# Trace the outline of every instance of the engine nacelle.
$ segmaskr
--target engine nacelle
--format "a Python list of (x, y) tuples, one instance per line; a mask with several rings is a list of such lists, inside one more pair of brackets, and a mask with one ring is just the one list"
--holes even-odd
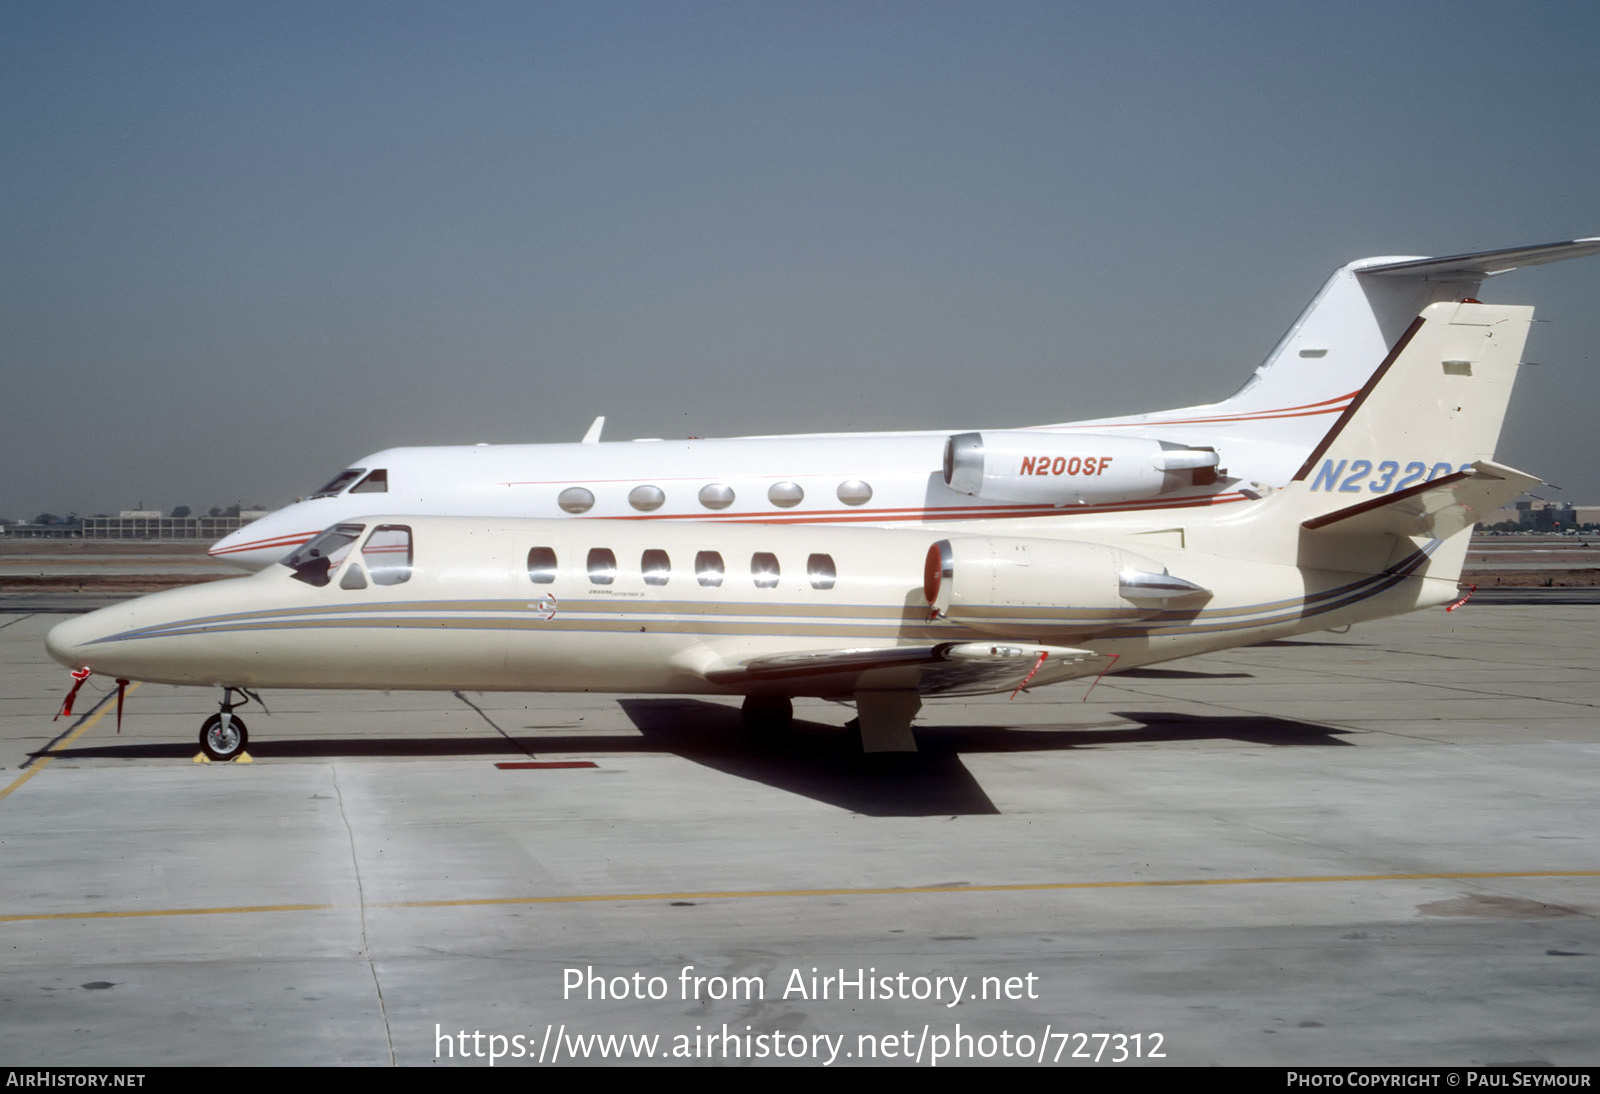
[(1026, 634), (1041, 627), (1090, 633), (1165, 610), (1172, 601), (1206, 596), (1208, 589), (1169, 574), (1162, 563), (1130, 551), (1102, 544), (1017, 537), (965, 536), (931, 544), (925, 563), (924, 592), (932, 613), (993, 634)]
[(950, 435), (944, 451), (944, 480), (952, 489), (971, 496), (1007, 502), (1065, 505), (1145, 499), (1194, 485), (1209, 485), (1216, 481), (1219, 458), (1215, 450), (1141, 438), (1024, 431), (985, 431)]

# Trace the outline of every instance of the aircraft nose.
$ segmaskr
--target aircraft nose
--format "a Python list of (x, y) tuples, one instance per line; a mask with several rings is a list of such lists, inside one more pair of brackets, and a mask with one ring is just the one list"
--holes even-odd
[(259, 538), (255, 531), (261, 520), (242, 526), (213, 544), (208, 550), (209, 556), (231, 562), (237, 561), (236, 556), (247, 549), (248, 541)]
[(301, 527), (306, 522), (303, 513), (287, 520), (281, 519), (280, 514), (273, 514), (246, 525), (216, 542), (207, 552), (210, 556), (248, 570), (260, 570), (276, 562), (316, 534), (321, 528), (305, 529)]
[(241, 533), (246, 526), (242, 526), (213, 544), (208, 550), (208, 554), (213, 557), (224, 556), (229, 553), (242, 542)]
[(84, 668), (88, 643), (92, 641), (99, 627), (90, 622), (92, 615), (71, 618), (55, 625), (46, 635), (45, 643), (47, 652), (57, 662), (71, 669)]

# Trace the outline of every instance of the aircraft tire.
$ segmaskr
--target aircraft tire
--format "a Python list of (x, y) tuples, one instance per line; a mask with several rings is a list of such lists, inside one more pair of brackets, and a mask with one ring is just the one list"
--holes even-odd
[(199, 735), (200, 748), (212, 761), (231, 761), (243, 752), (248, 741), (248, 734), (244, 722), (236, 715), (230, 716), (230, 727), (233, 733), (225, 734), (222, 727), (221, 713), (210, 716), (204, 723)]
[(745, 698), (741, 711), (742, 720), (746, 729), (752, 733), (767, 734), (784, 732), (791, 726), (793, 718), (793, 707), (791, 699), (787, 696), (751, 695)]

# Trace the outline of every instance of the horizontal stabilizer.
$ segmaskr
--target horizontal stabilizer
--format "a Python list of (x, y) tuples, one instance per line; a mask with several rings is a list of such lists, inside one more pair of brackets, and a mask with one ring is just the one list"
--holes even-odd
[(951, 642), (877, 649), (843, 649), (760, 655), (741, 660), (725, 659), (704, 670), (707, 680), (724, 686), (745, 687), (781, 683), (783, 690), (798, 694), (850, 694), (861, 675), (886, 670), (908, 670), (915, 676), (914, 689), (923, 694), (980, 694), (1011, 690), (1038, 673), (1041, 683), (1059, 678), (1059, 670), (1099, 657), (1093, 651), (1022, 643)]
[(1477, 282), (1486, 277), (1521, 267), (1555, 262), (1600, 253), (1600, 238), (1593, 237), (1547, 244), (1446, 256), (1397, 261), (1361, 267), (1357, 271), (1362, 277), (1414, 277), (1430, 281)]
[(1476, 461), (1465, 470), (1389, 495), (1379, 497), (1304, 521), (1302, 526), (1308, 530), (1345, 534), (1366, 534), (1383, 533), (1404, 536), (1427, 536), (1444, 539), (1471, 527), (1485, 516), (1542, 482), (1539, 478), (1487, 461)]

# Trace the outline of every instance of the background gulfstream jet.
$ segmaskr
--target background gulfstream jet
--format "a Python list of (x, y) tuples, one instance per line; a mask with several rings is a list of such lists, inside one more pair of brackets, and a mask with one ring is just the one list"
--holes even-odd
[[(737, 522), (959, 525), (968, 521), (1209, 506), (1243, 501), (1289, 482), (1375, 374), (1410, 323), (1430, 303), (1470, 300), (1484, 278), (1516, 268), (1600, 253), (1600, 237), (1437, 258), (1383, 257), (1359, 260), (1337, 269), (1241, 390), (1221, 403), (1134, 415), (1003, 430), (801, 435), (600, 443), (600, 418), (581, 442), (565, 444), (438, 446), (389, 449), (366, 456), (311, 495), (240, 529), (212, 547), (210, 554), (253, 570), (269, 565), (334, 523), (372, 513)], [(1420, 472), (1400, 470), (1408, 487), (1455, 469), (1443, 461)]]

